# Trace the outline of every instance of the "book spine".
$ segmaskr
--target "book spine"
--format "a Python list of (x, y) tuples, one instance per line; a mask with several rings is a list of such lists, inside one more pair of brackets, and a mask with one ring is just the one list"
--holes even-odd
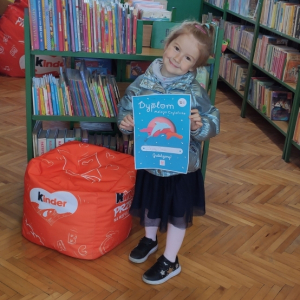
[(44, 0), (45, 2), (45, 22), (46, 30), (47, 50), (52, 50), (51, 45), (51, 34), (50, 29), (51, 31), (50, 24), (50, 15), (49, 2), (48, 0)]
[(89, 0), (89, 13), (90, 21), (89, 25), (90, 31), (91, 49), (91, 52), (94, 52), (94, 28), (95, 30), (94, 25), (94, 19), (93, 4), (93, 0)]
[(77, 115), (80, 116), (84, 116), (84, 111), (82, 106), (81, 99), (79, 91), (79, 87), (76, 81), (74, 80), (70, 81), (72, 82), (74, 94), (75, 95), (76, 105), (78, 113)]
[(49, 16), (49, 21), (50, 41), (49, 46), (50, 44), (50, 49), (48, 50), (55, 50), (55, 45), (54, 34), (53, 17), (54, 12), (53, 7), (53, 0), (48, 0)]
[(98, 1), (97, 2), (97, 31), (97, 52), (101, 53), (101, 16), (100, 18), (101, 12), (100, 5)]
[(129, 18), (130, 16), (129, 29), (129, 36), (130, 42), (129, 40), (130, 53), (132, 53), (133, 41), (133, 7), (130, 7), (130, 11)]
[(71, 48), (74, 53), (75, 51), (75, 47), (74, 38), (75, 40), (74, 31), (74, 21), (73, 23), (74, 18), (73, 13), (72, 4), (71, 0), (66, 0), (68, 1), (69, 13), (70, 26), (71, 36)]
[(43, 21), (42, 10), (42, 5), (41, 0), (36, 0), (37, 6), (37, 15), (38, 27), (39, 45), (39, 50), (45, 50), (44, 41)]
[(119, 46), (119, 28), (118, 11), (118, 4), (116, 3), (114, 7), (114, 11), (115, 27), (115, 34), (116, 42), (115, 53), (120, 53)]
[(126, 35), (126, 39), (127, 47), (126, 45), (127, 50), (127, 54), (130, 54), (131, 53), (130, 42), (130, 26), (131, 22), (130, 18), (130, 14), (127, 14), (127, 18), (126, 22), (127, 21)]
[(102, 42), (101, 47), (102, 53), (105, 53), (106, 51), (106, 40), (105, 36), (106, 38), (105, 29), (105, 15), (104, 8), (105, 7), (101, 6), (101, 15), (100, 19), (101, 35), (101, 40)]
[(58, 29), (59, 47), (59, 51), (64, 51), (64, 41), (63, 24), (62, 9), (61, 0), (54, 0), (56, 1), (57, 13), (57, 25)]
[(105, 113), (107, 118), (111, 117), (108, 106), (108, 99), (107, 101), (103, 86), (101, 83), (100, 87), (102, 99)]
[(87, 26), (87, 36), (88, 48), (88, 52), (92, 52), (91, 37), (91, 26), (90, 9), (89, 0), (87, 0), (86, 5), (86, 12), (87, 20), (86, 18)]
[(66, 18), (66, 24), (67, 38), (68, 48), (70, 52), (72, 48), (71, 43), (71, 26), (70, 22), (71, 24), (70, 12), (69, 7), (68, 0), (64, 0), (65, 2)]
[(78, 88), (78, 92), (79, 98), (81, 101), (82, 110), (85, 116), (90, 116), (89, 104), (88, 104), (86, 96), (86, 93), (84, 89), (83, 82), (81, 81), (76, 81)]
[(64, 45), (64, 51), (69, 51), (68, 38), (67, 26), (68, 26), (67, 22), (66, 9), (66, 2), (65, 0), (61, 0), (62, 6), (62, 12), (63, 28)]
[(109, 35), (109, 28), (108, 13), (106, 9), (107, 8), (104, 8), (105, 18), (105, 45), (106, 47), (105, 51), (106, 53), (110, 53)]
[(88, 52), (88, 42), (87, 27), (87, 23), (86, 8), (86, 4), (85, 0), (80, 0), (82, 1), (82, 5), (83, 21), (83, 26), (84, 42), (84, 47), (86, 52)]
[(77, 37), (77, 31), (78, 29), (76, 25), (77, 20), (76, 19), (76, 2), (73, 0), (69, 0), (71, 4), (72, 8), (72, 17), (73, 33), (73, 37), (74, 51), (77, 52), (79, 51), (78, 44), (79, 43)]
[(106, 83), (103, 87), (105, 95), (107, 100), (107, 104), (111, 118), (112, 117), (116, 116), (114, 114), (114, 112), (112, 106), (112, 102), (110, 97), (109, 94), (108, 89)]
[(38, 25), (37, 16), (38, 18), (37, 11), (36, 0), (31, 0), (27, 3), (29, 4), (30, 15), (31, 21), (30, 19), (31, 33), (31, 46), (32, 50), (36, 50), (39, 49), (39, 42), (38, 29)]
[(52, 77), (49, 78), (49, 79), (51, 94), (51, 98), (53, 110), (53, 115), (58, 115), (58, 112), (56, 103), (55, 98), (55, 94), (54, 94), (55, 92), (53, 84)]
[(124, 6), (122, 9), (122, 49), (123, 53), (126, 53), (126, 26), (127, 22), (126, 17), (126, 12)]
[(46, 20), (46, 16), (45, 1), (47, 0), (41, 0), (42, 14), (43, 31), (44, 41), (44, 49), (48, 49), (47, 46), (47, 37)]
[(76, 13), (75, 18), (76, 16), (74, 25), (76, 28), (76, 33), (77, 45), (78, 51), (82, 51), (81, 46), (80, 35), (80, 31), (79, 14), (79, 1), (81, 0), (75, 0), (75, 9)]
[(132, 53), (135, 54), (136, 54), (136, 44), (137, 28), (137, 11), (136, 8), (133, 12), (133, 29), (132, 40), (133, 38)]
[(81, 74), (82, 81), (86, 95), (90, 109), (91, 113), (91, 114), (94, 118), (96, 116), (93, 104), (87, 82), (83, 71), (80, 71), (80, 76)]
[(119, 48), (119, 52), (117, 53), (123, 53), (122, 46), (122, 23), (123, 25), (122, 18), (122, 7), (120, 3), (117, 5), (118, 9), (118, 19), (119, 31), (118, 29), (119, 35), (119, 42), (118, 40)]
[(86, 51), (84, 41), (83, 21), (83, 0), (78, 0), (78, 11), (79, 23), (78, 21), (79, 34), (80, 40), (79, 38), (80, 43), (80, 47), (81, 51)]
[(112, 37), (113, 49), (115, 54), (118, 53), (117, 50), (117, 45), (116, 28), (116, 21), (115, 10), (115, 6), (113, 5), (111, 9), (112, 26)]
[(54, 43), (54, 49), (55, 51), (59, 51), (59, 45), (58, 28), (58, 16), (57, 11), (56, 0), (52, 0), (53, 14), (53, 25)]
[(49, 106), (50, 112), (49, 110), (50, 115), (53, 115), (53, 107), (52, 103), (51, 90), (49, 82), (49, 79), (47, 75), (45, 79), (46, 83), (46, 85), (48, 100)]
[(114, 46), (113, 29), (113, 24), (111, 8), (109, 6), (107, 9), (108, 20), (109, 32), (109, 53), (114, 53)]
[(93, 0), (93, 47), (94, 45), (93, 50), (94, 50), (93, 52), (97, 53), (98, 51), (98, 34), (97, 17), (97, 7), (96, 2), (97, 1)]

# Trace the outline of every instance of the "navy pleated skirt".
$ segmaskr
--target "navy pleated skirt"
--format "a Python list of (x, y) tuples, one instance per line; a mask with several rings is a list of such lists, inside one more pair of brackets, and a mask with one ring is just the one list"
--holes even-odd
[(136, 178), (135, 193), (133, 201), (130, 210), (131, 215), (140, 218), (140, 224), (147, 227), (152, 226), (159, 227), (160, 232), (166, 232), (168, 223), (170, 223), (178, 228), (184, 229), (190, 227), (193, 223), (193, 216), (200, 216), (205, 214), (205, 198), (203, 177), (200, 170), (186, 174), (180, 174), (168, 177), (161, 177), (151, 174), (144, 170), (138, 170)]

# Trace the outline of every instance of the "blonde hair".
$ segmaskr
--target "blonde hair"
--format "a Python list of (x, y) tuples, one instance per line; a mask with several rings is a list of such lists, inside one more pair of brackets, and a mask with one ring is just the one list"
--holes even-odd
[(195, 64), (194, 69), (205, 65), (212, 51), (214, 36), (214, 27), (209, 24), (202, 24), (196, 21), (185, 21), (179, 25), (173, 28), (170, 33), (165, 40), (165, 48), (175, 39), (181, 35), (186, 34), (192, 34), (202, 47), (199, 47), (200, 54), (199, 58)]

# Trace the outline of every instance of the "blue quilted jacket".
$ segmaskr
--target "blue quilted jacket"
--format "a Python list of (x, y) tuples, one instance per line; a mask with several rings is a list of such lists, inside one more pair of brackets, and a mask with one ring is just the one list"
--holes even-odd
[[(195, 79), (195, 72), (189, 72), (182, 76), (176, 81), (164, 88), (158, 80), (153, 70), (153, 62), (143, 75), (139, 76), (126, 90), (118, 106), (119, 113), (118, 116), (118, 126), (127, 114), (132, 114), (132, 96), (148, 95), (155, 94), (191, 94), (191, 109), (197, 108), (202, 119), (203, 126), (195, 131), (191, 131), (189, 153), (189, 161), (188, 172), (193, 172), (201, 168), (201, 158), (202, 142), (215, 136), (220, 132), (220, 118), (218, 109), (211, 105), (210, 99), (206, 92)], [(163, 170), (149, 169), (148, 172), (155, 175), (163, 177), (177, 175), (178, 173)], [(132, 132), (120, 129), (125, 134), (131, 134)]]

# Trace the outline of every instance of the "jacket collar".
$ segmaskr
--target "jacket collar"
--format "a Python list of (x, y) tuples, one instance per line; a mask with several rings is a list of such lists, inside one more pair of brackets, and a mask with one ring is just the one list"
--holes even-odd
[[(154, 72), (153, 71), (153, 67), (154, 63), (157, 63), (157, 61), (162, 62), (162, 58), (160, 58), (153, 61), (144, 74), (144, 76), (140, 84), (140, 86), (146, 89), (154, 90), (163, 93), (166, 91), (162, 86), (158, 80)], [(168, 90), (170, 89), (174, 89), (187, 90), (189, 86), (190, 86), (196, 75), (196, 73), (194, 72), (188, 72), (172, 83), (168, 88)]]

